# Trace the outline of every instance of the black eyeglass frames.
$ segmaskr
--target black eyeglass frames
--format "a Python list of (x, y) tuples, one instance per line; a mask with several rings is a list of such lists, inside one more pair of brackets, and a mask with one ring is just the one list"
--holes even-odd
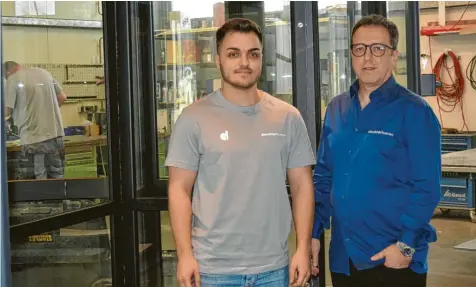
[(350, 46), (353, 55), (357, 57), (361, 57), (365, 55), (367, 48), (370, 48), (371, 54), (377, 57), (381, 57), (382, 56), (386, 53), (386, 48), (394, 50), (394, 48), (389, 46), (385, 44), (378, 43), (374, 43), (369, 45), (363, 44), (354, 44)]

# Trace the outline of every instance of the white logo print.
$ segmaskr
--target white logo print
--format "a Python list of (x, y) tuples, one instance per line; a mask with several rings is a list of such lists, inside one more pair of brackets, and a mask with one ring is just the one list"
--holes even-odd
[(224, 141), (228, 141), (229, 139), (228, 132), (226, 129), (226, 131), (220, 134), (220, 139)]
[(379, 130), (369, 130), (368, 133), (371, 134), (376, 134), (389, 136), (393, 137), (394, 135), (395, 134)]
[(285, 134), (277, 133), (262, 133), (261, 135), (262, 137), (273, 136), (286, 137), (286, 135)]

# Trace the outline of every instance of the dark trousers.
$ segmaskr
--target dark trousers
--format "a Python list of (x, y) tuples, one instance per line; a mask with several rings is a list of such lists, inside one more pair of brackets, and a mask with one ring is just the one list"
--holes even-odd
[(394, 269), (388, 268), (383, 265), (370, 269), (358, 271), (350, 261), (350, 277), (344, 274), (332, 273), (332, 277), (333, 287), (426, 287), (426, 274), (417, 274), (408, 268), (404, 269)]

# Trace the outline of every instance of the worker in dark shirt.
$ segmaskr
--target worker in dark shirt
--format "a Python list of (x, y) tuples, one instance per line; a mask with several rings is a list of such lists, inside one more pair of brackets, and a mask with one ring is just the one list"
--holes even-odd
[(385, 286), (426, 286), (427, 260), (429, 243), (436, 241), (436, 232), (429, 223), (440, 197), (441, 157), (441, 142), (440, 125), (434, 113), (425, 100), (398, 84), (392, 74), (398, 58), (398, 30), (394, 23), (381, 16), (371, 15), (361, 19), (353, 28), (351, 51), (353, 68), (358, 78), (347, 91), (333, 98), (327, 108), (318, 151), (318, 162), (314, 172), (316, 206), (313, 233), (313, 274), (318, 273), (317, 258), (320, 244), (318, 240), (324, 229), (330, 227), (329, 219), (332, 215), (332, 231), (329, 258), (333, 287), (352, 286), (360, 287)]

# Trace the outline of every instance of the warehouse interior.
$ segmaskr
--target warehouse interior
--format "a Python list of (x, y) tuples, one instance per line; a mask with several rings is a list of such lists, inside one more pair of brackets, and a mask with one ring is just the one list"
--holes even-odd
[[(272, 95), (297, 106), (302, 93), (296, 79), (312, 80), (316, 95), (305, 95), (319, 101), (320, 111), (315, 111), (314, 125), (320, 125), (331, 97), (347, 90), (356, 77), (351, 68), (349, 49), (351, 28), (364, 14), (383, 13), (398, 26), (400, 34), (398, 67), (393, 74), (400, 84), (420, 94), (431, 105), (442, 126), (442, 168), (441, 201), (431, 222), (438, 232), (438, 241), (430, 246), (428, 287), (476, 286), (476, 181), (476, 161), (473, 157), (476, 144), (476, 1), (313, 1), (299, 3), (277, 0), (242, 2), (211, 0), (191, 2), (174, 0), (123, 4), (98, 1), (1, 1), (2, 24), (1, 28), (2, 62), (13, 61), (24, 67), (37, 67), (48, 71), (66, 93), (67, 99), (60, 109), (64, 133), (65, 164), (63, 180), (39, 179), (24, 165), (19, 134), (14, 122), (6, 120), (7, 132), (4, 143), (6, 172), (2, 179), (8, 188), (1, 203), (8, 213), (7, 227), (2, 226), (2, 234), (9, 234), (11, 287), (43, 286), (94, 287), (117, 286), (178, 286), (175, 277), (176, 253), (167, 210), (167, 170), (164, 165), (170, 135), (175, 121), (185, 107), (221, 87), (220, 73), (213, 61), (215, 51), (214, 32), (225, 20), (232, 17), (247, 17), (259, 23), (265, 33), (263, 73), (258, 86)], [(318, 47), (314, 59), (318, 72), (314, 79), (307, 79), (296, 59), (296, 46), (307, 44), (306, 39), (296, 39), (294, 23), (304, 17), (296, 11), (315, 5), (315, 14), (303, 21), (318, 22), (313, 31)], [(326, 267), (319, 278), (319, 286), (332, 286), (328, 266), (328, 249), (331, 232), (325, 231), (322, 259)], [(295, 248), (295, 233), (289, 236), (291, 254)], [(132, 166), (124, 169), (115, 164), (120, 161)], [(417, 27), (408, 17), (417, 15)]]

